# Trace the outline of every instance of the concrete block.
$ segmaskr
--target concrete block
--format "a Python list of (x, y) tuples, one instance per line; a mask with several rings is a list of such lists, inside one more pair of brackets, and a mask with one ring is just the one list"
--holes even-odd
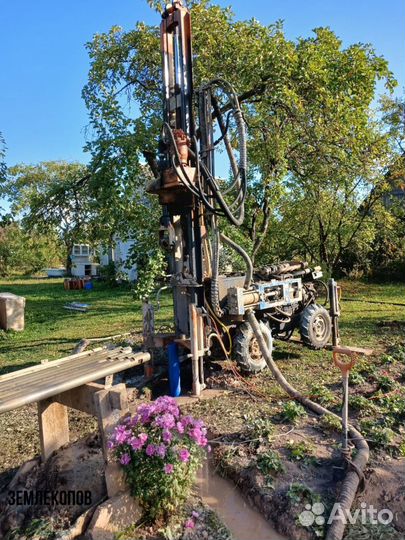
[(24, 320), (25, 302), (25, 298), (9, 293), (0, 293), (0, 328), (7, 330), (21, 331), (24, 330)]

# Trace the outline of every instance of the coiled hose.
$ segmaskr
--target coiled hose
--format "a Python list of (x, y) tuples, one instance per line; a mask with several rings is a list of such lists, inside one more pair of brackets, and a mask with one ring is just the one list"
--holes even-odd
[[(366, 441), (360, 432), (356, 430), (353, 426), (349, 425), (348, 428), (349, 434), (357, 450), (357, 453), (353, 460), (349, 462), (350, 467), (347, 473), (340, 492), (336, 502), (344, 513), (349, 512), (354, 500), (365, 467), (369, 458), (369, 447)], [(341, 418), (327, 409), (305, 397), (292, 386), (287, 381), (272, 358), (271, 353), (268, 349), (259, 324), (253, 311), (248, 309), (247, 314), (247, 318), (253, 330), (263, 356), (274, 377), (281, 387), (294, 399), (312, 411), (319, 415), (329, 414), (341, 420)], [(334, 520), (328, 528), (326, 536), (326, 540), (341, 540), (343, 536), (345, 528), (345, 524), (344, 520)]]
[(222, 317), (224, 313), (220, 305), (219, 296), (219, 256), (220, 240), (221, 240), (237, 252), (244, 260), (246, 264), (246, 272), (244, 284), (244, 289), (249, 289), (253, 276), (253, 265), (250, 258), (244, 249), (225, 235), (216, 230), (214, 235), (213, 244), (212, 272), (210, 294), (211, 305), (216, 316), (220, 318)]

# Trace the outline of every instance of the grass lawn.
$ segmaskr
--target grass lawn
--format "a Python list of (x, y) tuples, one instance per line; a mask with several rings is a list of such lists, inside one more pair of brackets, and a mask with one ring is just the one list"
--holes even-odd
[[(26, 367), (43, 359), (54, 359), (70, 353), (80, 339), (100, 337), (132, 331), (140, 332), (142, 328), (141, 302), (133, 300), (131, 292), (128, 288), (111, 288), (103, 283), (96, 283), (93, 291), (66, 291), (63, 287), (63, 279), (35, 278), (15, 278), (0, 280), (0, 292), (9, 292), (26, 297), (26, 326), (23, 332), (8, 332), (0, 331), (0, 374), (9, 371), (11, 366)], [(342, 285), (343, 295), (341, 325), (342, 342), (349, 345), (380, 347), (389, 343), (391, 335), (399, 332), (394, 328), (384, 327), (384, 322), (405, 321), (405, 308), (394, 304), (405, 304), (405, 288), (403, 284), (369, 284), (361, 282), (343, 281)], [(282, 343), (279, 347), (278, 356), (293, 357), (300, 351), (300, 365), (316, 363), (326, 354), (299, 348), (295, 345)], [(161, 308), (156, 314), (156, 327), (169, 323), (171, 318), (171, 298), (167, 295), (162, 297)], [(65, 304), (72, 301), (89, 303), (91, 307), (87, 313), (74, 312), (64, 309)], [(369, 300), (386, 303), (377, 304), (364, 302)], [(356, 301), (344, 301), (352, 298)]]
[[(70, 353), (80, 339), (107, 336), (131, 331), (138, 332), (142, 331), (142, 310), (140, 302), (134, 300), (129, 288), (111, 288), (102, 283), (95, 283), (95, 288), (91, 291), (82, 290), (66, 291), (63, 286), (63, 279), (36, 278), (0, 279), (0, 292), (9, 292), (26, 297), (25, 328), (23, 332), (5, 332), (0, 330), (0, 374), (9, 371), (11, 366), (27, 367), (44, 359), (55, 359)], [(170, 316), (171, 305), (168, 297), (162, 296), (162, 309), (156, 313), (156, 327), (164, 323)], [(69, 302), (80, 302), (90, 304), (90, 310), (86, 313), (68, 311), (63, 306)]]
[[(212, 362), (208, 360), (205, 365), (209, 387), (228, 391), (184, 406), (193, 415), (204, 419), (213, 438), (215, 460), (219, 468), (253, 499), (259, 511), (290, 528), (288, 538), (297, 538), (297, 517), (310, 500), (305, 499), (307, 493), (329, 504), (337, 493), (331, 465), (341, 462), (336, 458), (341, 441), (340, 426), (324, 423), (295, 404), (276, 383), (268, 369), (253, 377), (242, 378), (233, 370), (230, 362)], [(376, 353), (366, 361), (358, 362), (355, 375), (350, 384), (349, 407), (350, 418), (367, 438), (372, 450), (370, 465), (374, 471), (361, 497), (376, 508), (389, 508), (397, 515), (403, 515), (403, 500), (405, 445), (403, 441), (405, 413), (404, 401), (405, 359), (405, 299), (403, 284), (367, 284), (363, 282), (342, 281), (342, 312), (340, 323), (342, 344), (372, 347)], [(68, 354), (80, 339), (105, 336), (132, 331), (140, 333), (142, 326), (141, 303), (133, 300), (130, 289), (109, 287), (99, 282), (93, 291), (64, 291), (62, 279), (22, 279), (0, 280), (0, 292), (8, 291), (26, 297), (26, 330), (20, 333), (0, 331), (0, 373), (31, 365), (45, 358), (53, 359)], [(287, 380), (303, 394), (321, 403), (336, 413), (340, 413), (342, 395), (340, 371), (333, 366), (331, 351), (313, 351), (295, 342), (275, 342), (274, 357)], [(28, 406), (0, 415), (0, 487), (7, 482), (14, 466), (39, 453), (35, 406)], [(95, 422), (76, 411), (69, 411), (73, 439), (96, 430)], [(162, 297), (162, 307), (156, 314), (156, 328), (171, 323), (171, 300), (168, 295)], [(92, 306), (88, 313), (77, 313), (64, 310), (64, 304), (71, 301), (86, 302)], [(295, 492), (288, 498), (293, 485), (303, 492), (298, 496)], [(385, 535), (367, 535), (372, 539), (389, 538)], [(391, 536), (399, 540), (404, 536)], [(288, 514), (288, 521), (281, 523)]]

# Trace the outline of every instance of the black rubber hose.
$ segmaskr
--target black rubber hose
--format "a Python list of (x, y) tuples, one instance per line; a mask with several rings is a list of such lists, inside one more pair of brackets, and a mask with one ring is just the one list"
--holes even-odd
[[(352, 426), (348, 424), (348, 432), (357, 450), (357, 454), (349, 464), (350, 465), (336, 502), (344, 513), (349, 512), (354, 500), (360, 481), (361, 476), (369, 458), (369, 448), (367, 443), (361, 433)], [(294, 399), (298, 401), (303, 405), (317, 414), (322, 415), (328, 414), (333, 416), (341, 421), (341, 418), (327, 409), (307, 398), (295, 389), (285, 378), (274, 361), (270, 352), (268, 349), (258, 322), (253, 311), (248, 309), (247, 317), (259, 345), (262, 354), (275, 379), (286, 392)], [(326, 540), (341, 540), (343, 536), (345, 528), (344, 520), (334, 520), (327, 530)]]
[(246, 273), (244, 285), (244, 288), (247, 289), (249, 288), (252, 281), (253, 275), (253, 265), (251, 260), (249, 256), (244, 249), (225, 235), (221, 233), (220, 235), (220, 239), (227, 244), (232, 247), (235, 251), (241, 255), (244, 260), (246, 264)]

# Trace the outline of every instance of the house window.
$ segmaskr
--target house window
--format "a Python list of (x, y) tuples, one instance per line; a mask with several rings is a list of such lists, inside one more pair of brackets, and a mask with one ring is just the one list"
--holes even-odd
[(74, 245), (73, 250), (73, 254), (76, 255), (80, 255), (80, 253), (81, 249), (80, 251), (81, 246), (79, 245)]
[(83, 245), (81, 246), (82, 252), (81, 254), (85, 256), (89, 255), (89, 246), (87, 245)]

